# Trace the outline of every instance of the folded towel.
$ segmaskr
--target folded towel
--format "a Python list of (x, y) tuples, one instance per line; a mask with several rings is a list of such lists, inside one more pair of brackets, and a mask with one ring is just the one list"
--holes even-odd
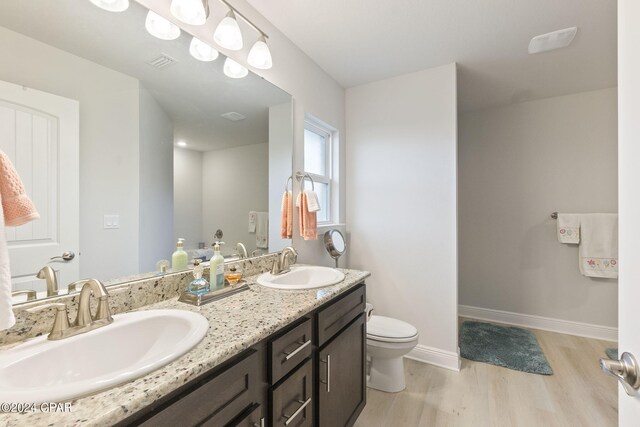
[(305, 240), (317, 240), (317, 221), (315, 212), (309, 212), (307, 196), (305, 192), (301, 192), (298, 196), (300, 200), (299, 212), (300, 232), (301, 237)]
[(305, 193), (307, 197), (308, 208), (309, 212), (317, 212), (321, 209), (316, 192), (313, 190), (305, 190)]
[(580, 243), (580, 214), (569, 214), (559, 213), (557, 220), (557, 237), (560, 243), (571, 244), (576, 244)]
[(5, 226), (18, 226), (40, 217), (34, 205), (25, 192), (24, 186), (16, 170), (8, 157), (4, 152), (0, 151), (0, 196), (1, 200), (0, 231), (0, 330), (7, 329), (15, 325), (15, 319), (12, 308), (12, 289), (9, 257), (5, 233)]
[(255, 233), (256, 231), (257, 213), (254, 211), (250, 211), (249, 214), (248, 233)]
[(262, 249), (268, 249), (268, 212), (256, 212), (256, 247)]
[(281, 239), (292, 239), (293, 210), (292, 197), (291, 191), (285, 191), (283, 195), (282, 201), (281, 212)]
[(584, 275), (589, 277), (610, 278), (618, 278), (618, 214), (583, 214), (580, 218), (580, 231), (579, 262), (580, 272)]

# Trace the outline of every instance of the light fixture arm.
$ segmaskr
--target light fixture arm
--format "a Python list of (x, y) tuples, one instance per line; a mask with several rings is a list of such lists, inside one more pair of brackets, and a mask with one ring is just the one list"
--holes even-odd
[(220, 0), (221, 2), (231, 9), (234, 13), (235, 14), (239, 16), (250, 26), (257, 32), (261, 34), (261, 36), (268, 40), (269, 36), (256, 25), (248, 18), (243, 14), (240, 12), (226, 0)]

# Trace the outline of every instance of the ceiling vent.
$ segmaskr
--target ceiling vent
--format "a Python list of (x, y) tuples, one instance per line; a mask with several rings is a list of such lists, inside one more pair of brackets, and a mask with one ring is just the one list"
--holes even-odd
[(236, 112), (230, 112), (222, 114), (221, 113), (221, 117), (231, 121), (240, 121), (246, 119), (246, 116)]
[(165, 54), (160, 54), (160, 56), (146, 62), (148, 64), (152, 66), (157, 69), (163, 69), (171, 65), (177, 61), (173, 58)]
[(532, 38), (529, 44), (528, 50), (529, 54), (533, 54), (540, 53), (565, 47), (569, 45), (573, 40), (577, 32), (577, 27), (573, 27), (564, 29), (540, 35)]

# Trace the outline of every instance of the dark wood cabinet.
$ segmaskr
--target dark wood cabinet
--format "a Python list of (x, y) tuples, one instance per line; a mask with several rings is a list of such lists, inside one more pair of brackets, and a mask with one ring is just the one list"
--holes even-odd
[(365, 284), (361, 283), (283, 328), (254, 346), (171, 393), (119, 423), (118, 426), (179, 426), (230, 427), (234, 426), (253, 427), (306, 427), (310, 426), (337, 427), (353, 425), (366, 403), (365, 373), (366, 357)]
[(366, 344), (365, 315), (361, 314), (353, 323), (340, 333), (319, 352), (318, 413), (318, 426), (323, 427), (331, 427), (352, 425), (364, 407), (366, 400), (365, 376)]

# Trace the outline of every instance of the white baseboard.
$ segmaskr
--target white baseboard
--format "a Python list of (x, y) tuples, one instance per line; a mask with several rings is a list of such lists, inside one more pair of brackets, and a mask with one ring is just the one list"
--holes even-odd
[(424, 363), (431, 364), (440, 367), (455, 371), (460, 371), (461, 362), (459, 354), (459, 349), (457, 353), (422, 345), (417, 345), (413, 350), (406, 355), (404, 357)]
[(585, 337), (617, 342), (618, 338), (618, 328), (545, 317), (477, 307), (463, 305), (459, 305), (458, 314), (461, 317), (514, 325), (555, 332)]

